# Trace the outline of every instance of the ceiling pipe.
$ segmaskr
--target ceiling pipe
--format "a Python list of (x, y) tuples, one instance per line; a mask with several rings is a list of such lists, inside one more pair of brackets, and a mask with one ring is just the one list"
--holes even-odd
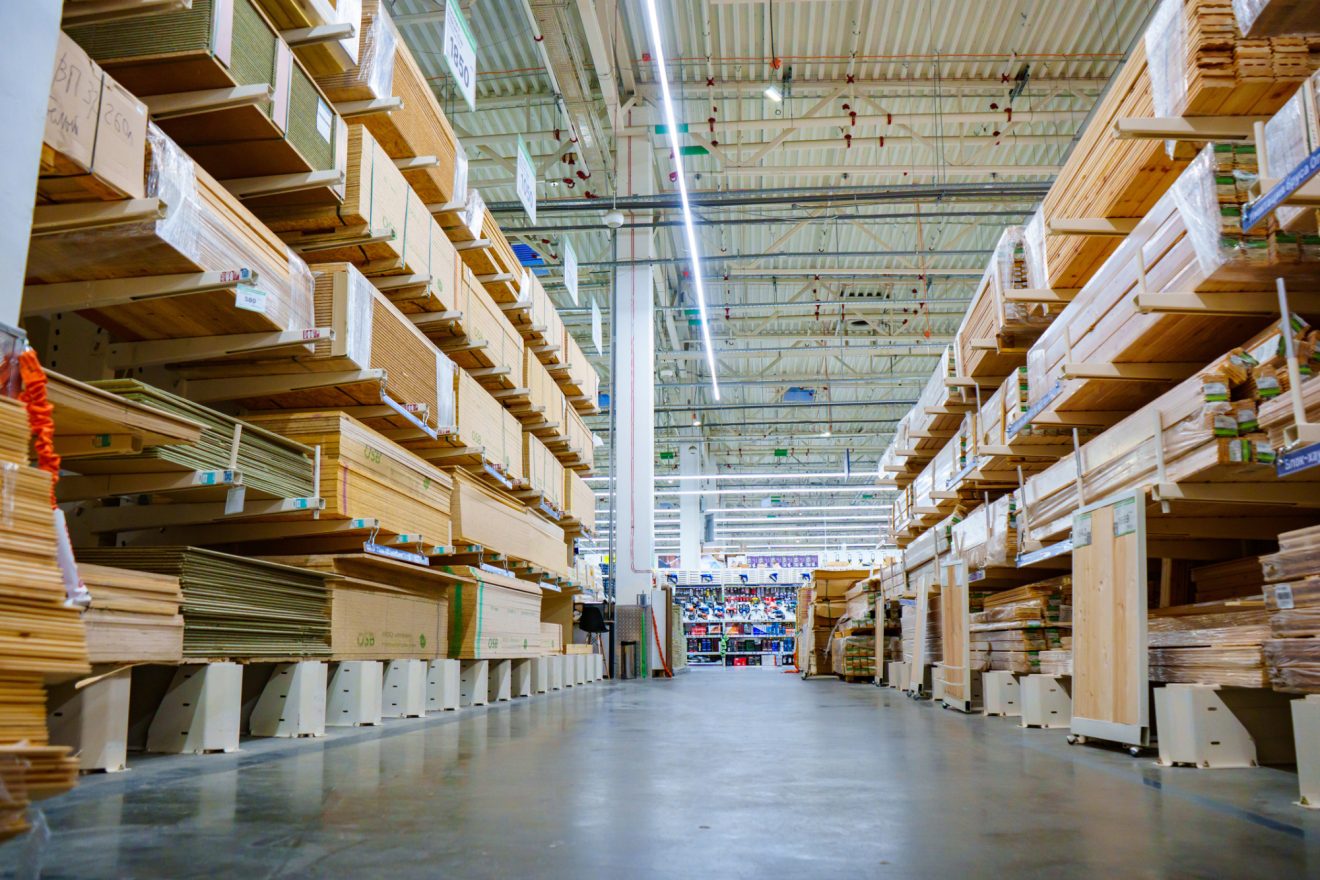
[[(845, 251), (818, 252), (814, 251), (737, 254), (708, 254), (703, 259), (707, 263), (757, 261), (766, 260), (815, 258), (903, 258), (952, 256), (984, 258), (993, 254), (993, 249), (957, 249), (949, 250)], [(690, 263), (687, 256), (666, 258), (662, 257), (635, 260), (580, 262), (579, 267), (633, 267), (651, 265), (673, 265)], [(946, 274), (949, 270), (930, 269), (927, 274)], [(974, 273), (979, 276), (984, 270), (976, 269)], [(912, 272), (917, 273), (921, 271), (913, 268)]]
[[(869, 201), (945, 201), (955, 199), (972, 199), (1001, 201), (1011, 197), (1040, 200), (1049, 191), (1049, 181), (995, 181), (980, 183), (951, 183), (880, 186), (798, 187), (689, 192), (691, 206), (695, 208), (808, 204), (826, 202), (841, 203)], [(621, 211), (682, 210), (677, 192), (653, 195), (626, 196), (607, 202)], [(564, 198), (538, 201), (538, 213), (576, 212), (603, 212), (605, 202), (599, 199)], [(488, 209), (494, 214), (522, 212), (521, 202), (516, 201), (488, 202)]]
[[(790, 311), (797, 310), (812, 312), (818, 309), (851, 308), (869, 312), (881, 307), (923, 308), (931, 313), (963, 315), (971, 299), (935, 299), (921, 300), (909, 299), (893, 300), (880, 297), (860, 296), (855, 299), (769, 303), (734, 303), (719, 305), (714, 308), (736, 312), (759, 311)], [(558, 313), (562, 316), (591, 315), (591, 308), (560, 308)], [(656, 313), (682, 313), (692, 310), (686, 306), (655, 307)], [(947, 310), (936, 307), (945, 306)]]
[[(695, 218), (696, 225), (716, 227), (754, 225), (762, 226), (781, 223), (797, 223), (805, 220), (808, 224), (885, 220), (899, 220), (920, 218), (924, 221), (936, 219), (965, 218), (1001, 218), (1021, 220), (1029, 214), (1029, 210), (1012, 210), (908, 212), (879, 214), (844, 214), (840, 213), (822, 214), (811, 217), (770, 218), (756, 217), (730, 218)], [(598, 222), (546, 226), (533, 226), (521, 227), (510, 224), (506, 229), (506, 233), (527, 234), (553, 234), (568, 231), (599, 231), (603, 226)], [(684, 225), (681, 220), (655, 220), (653, 221), (624, 223), (619, 229), (643, 229), (676, 227)]]
[(564, 129), (573, 142), (564, 145), (565, 149), (575, 153), (582, 173), (590, 176), (590, 170), (586, 161), (584, 146), (581, 142), (580, 134), (564, 99), (552, 61), (547, 50), (541, 26), (532, 8), (530, 0), (518, 0), (530, 27), (534, 44), (553, 94), (554, 100), (563, 121)]

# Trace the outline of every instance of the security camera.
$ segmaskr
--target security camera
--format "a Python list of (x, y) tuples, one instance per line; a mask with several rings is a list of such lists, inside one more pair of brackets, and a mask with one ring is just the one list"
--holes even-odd
[(624, 224), (625, 220), (623, 213), (616, 210), (611, 210), (603, 215), (602, 219), (605, 226), (612, 229), (618, 229)]

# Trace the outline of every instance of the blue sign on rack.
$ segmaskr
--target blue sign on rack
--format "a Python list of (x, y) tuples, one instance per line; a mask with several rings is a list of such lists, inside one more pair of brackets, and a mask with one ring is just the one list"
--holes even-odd
[(1244, 207), (1241, 222), (1243, 232), (1248, 232), (1267, 216), (1284, 203), (1286, 199), (1292, 195), (1320, 171), (1320, 147), (1308, 156), (1266, 193)]
[(1276, 473), (1278, 477), (1283, 478), (1309, 469), (1320, 465), (1320, 444), (1313, 444), (1302, 448), (1280, 454), (1276, 463)]

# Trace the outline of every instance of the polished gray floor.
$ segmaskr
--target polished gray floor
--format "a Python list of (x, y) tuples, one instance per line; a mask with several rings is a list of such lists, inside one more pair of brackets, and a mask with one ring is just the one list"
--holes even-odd
[[(143, 759), (129, 773), (87, 777), (76, 791), (44, 805), (51, 834), (45, 853), (45, 878), (391, 878), (802, 878), (1161, 877), (1320, 877), (1320, 815), (1295, 808), (1296, 776), (1277, 770), (1209, 771), (1165, 769), (1111, 750), (1066, 746), (1062, 731), (1024, 731), (1008, 720), (964, 716), (869, 686), (800, 678), (769, 669), (694, 670), (671, 682), (599, 684), (495, 707), (301, 741), (249, 740), (240, 754)], [(11, 843), (0, 854), (10, 877), (21, 852)]]

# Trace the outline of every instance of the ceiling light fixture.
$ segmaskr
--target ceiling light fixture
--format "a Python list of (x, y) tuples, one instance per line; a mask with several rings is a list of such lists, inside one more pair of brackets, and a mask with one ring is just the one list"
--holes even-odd
[(718, 403), (720, 395), (713, 349), (708, 322), (706, 302), (694, 220), (690, 204), (683, 166), (679, 130), (671, 94), (658, 17), (656, 0), (646, 0), (647, 14), (653, 56), (661, 89), (663, 109), (682, 210), (691, 266), (692, 281), (696, 295), (702, 336), (707, 364), (709, 369), (714, 400)]
[(763, 95), (768, 99), (776, 103), (782, 102), (783, 98), (783, 94), (779, 87), (776, 83), (772, 82), (764, 89)]

